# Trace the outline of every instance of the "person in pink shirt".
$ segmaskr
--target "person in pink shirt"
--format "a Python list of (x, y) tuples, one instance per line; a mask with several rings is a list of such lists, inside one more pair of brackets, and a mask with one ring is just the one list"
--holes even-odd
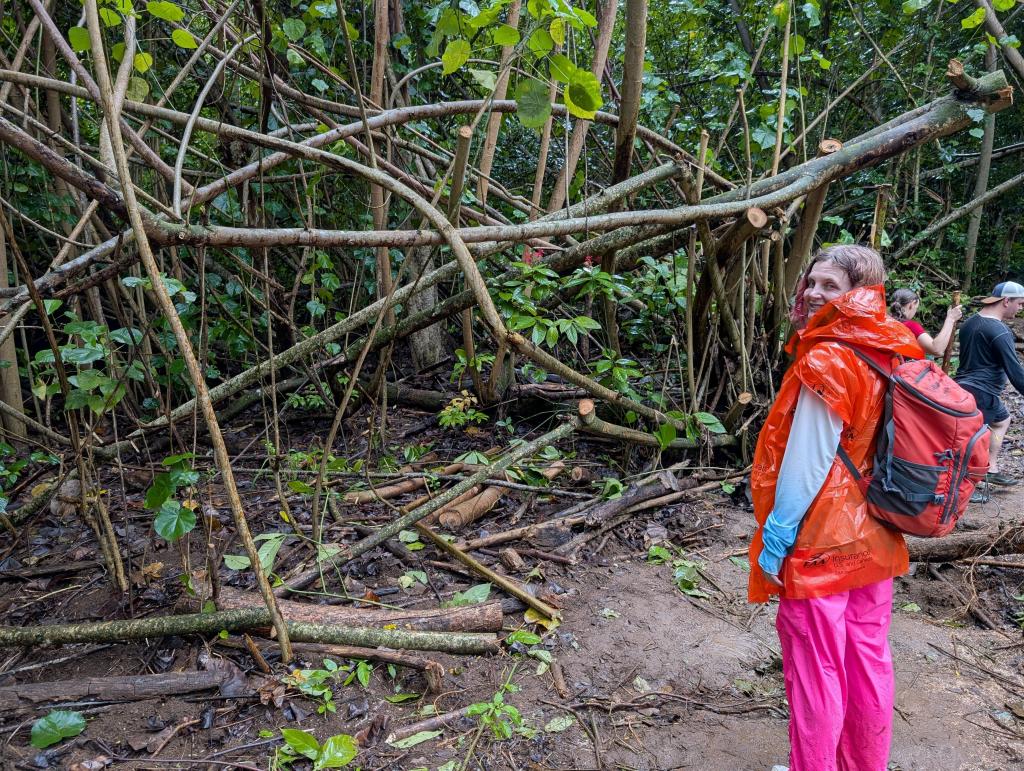
[(963, 315), (962, 305), (951, 306), (947, 311), (944, 322), (939, 332), (934, 338), (917, 322), (913, 320), (920, 305), (920, 297), (910, 289), (898, 289), (893, 294), (890, 303), (890, 314), (910, 329), (925, 352), (935, 356), (942, 356), (952, 336), (955, 324)]

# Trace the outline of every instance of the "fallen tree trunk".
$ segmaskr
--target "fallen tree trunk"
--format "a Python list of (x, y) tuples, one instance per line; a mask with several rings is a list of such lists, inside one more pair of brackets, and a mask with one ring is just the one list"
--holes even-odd
[(434, 512), (443, 508), (468, 490), (523, 459), (573, 433), (581, 423), (577, 418), (572, 419), (532, 441), (515, 447), (495, 462), (463, 480), (435, 498), (376, 531), (373, 535), (364, 538), (350, 546), (342, 545), (341, 551), (335, 556), (289, 580), (279, 591), (289, 591), (303, 588), (315, 581), (324, 573), (366, 552), (415, 524)]
[[(258, 608), (118, 621), (24, 627), (0, 627), (0, 647), (25, 647), (86, 642), (115, 642), (187, 634), (216, 634), (223, 630), (234, 631), (269, 627), (271, 614), (264, 608)], [(498, 652), (499, 647), (496, 635), (487, 633), (448, 633), (378, 629), (297, 622), (287, 622), (290, 639), (297, 641), (416, 650), (432, 650), (456, 654), (482, 654)]]
[(0, 713), (30, 708), (43, 703), (59, 701), (75, 701), (89, 699), (104, 701), (131, 701), (194, 692), (218, 687), (229, 676), (226, 670), (215, 671), (171, 672), (161, 674), (100, 677), (37, 683), (24, 683), (0, 688)]
[[(357, 625), (363, 627), (386, 627), (408, 630), (444, 632), (495, 632), (501, 630), (503, 618), (500, 602), (490, 602), (461, 607), (417, 610), (364, 609), (349, 606), (321, 605), (285, 600), (280, 600), (279, 606), (287, 621), (334, 625)], [(222, 610), (254, 609), (259, 607), (262, 598), (252, 593), (225, 586), (220, 590), (219, 603)]]
[(957, 533), (937, 539), (923, 539), (909, 538), (907, 542), (911, 561), (924, 562), (952, 561), (981, 556), (993, 556), (1024, 553), (1024, 527), (1014, 527), (999, 531), (992, 530)]

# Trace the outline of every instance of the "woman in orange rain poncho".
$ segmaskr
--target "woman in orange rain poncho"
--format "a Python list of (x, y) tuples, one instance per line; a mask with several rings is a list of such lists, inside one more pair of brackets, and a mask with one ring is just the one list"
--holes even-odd
[(882, 525), (868, 514), (863, 495), (836, 453), (841, 446), (860, 470), (870, 468), (887, 384), (858, 357), (851, 345), (876, 358), (921, 358), (924, 354), (908, 328), (886, 315), (884, 266), (878, 252), (862, 246), (836, 245), (818, 251), (800, 280), (792, 315), (797, 331), (787, 348), (794, 358), (759, 436), (750, 483), (758, 525), (750, 549), (749, 601), (766, 603), (772, 594), (781, 595), (776, 624), (782, 646), (784, 678), (790, 709), (790, 771), (886, 771), (891, 734), (894, 681), (888, 638), (894, 577), (908, 570), (908, 554), (902, 535)]

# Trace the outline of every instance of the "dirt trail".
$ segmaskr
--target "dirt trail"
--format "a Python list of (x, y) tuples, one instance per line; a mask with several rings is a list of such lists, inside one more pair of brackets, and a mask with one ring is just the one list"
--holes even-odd
[[(565, 619), (543, 644), (564, 671), (569, 696), (558, 695), (550, 671), (537, 674), (538, 659), (512, 652), (488, 658), (434, 657), (447, 668), (443, 692), (428, 705), (441, 713), (490, 700), (509, 675), (517, 689), (504, 695), (536, 735), (493, 742), (485, 732), (470, 752), (477, 724), (465, 719), (429, 741), (400, 752), (380, 741), (359, 749), (361, 769), (452, 770), (470, 756), (469, 769), (700, 769), (704, 771), (765, 771), (788, 758), (787, 717), (772, 606), (749, 606), (745, 600), (747, 569), (744, 555), (754, 524), (740, 489), (732, 494), (713, 493), (695, 502), (652, 511), (597, 541), (576, 566), (543, 563), (543, 588), (560, 596)], [(1024, 638), (1014, 617), (1024, 604), (1024, 557), (1011, 556), (1022, 568), (956, 565), (939, 568), (950, 583), (935, 579), (923, 565), (898, 580), (891, 638), (897, 673), (897, 710), (891, 768), (903, 771), (1007, 771), (1024, 767)], [(248, 691), (237, 701), (204, 695), (88, 708), (89, 729), (45, 758), (54, 769), (106, 755), (134, 758), (113, 761), (111, 768), (203, 768), (211, 757), (268, 769), (278, 729), (302, 727), (322, 740), (336, 733), (353, 734), (387, 719), (389, 730), (421, 720), (420, 703), (388, 704), (385, 695), (423, 691), (420, 675), (402, 670), (394, 681), (378, 667), (367, 690), (355, 685), (336, 688), (337, 713), (321, 718), (310, 701), (289, 697), (281, 707), (259, 704), (250, 696), (262, 681), (243, 654), (214, 647), (216, 655), (231, 655), (248, 673)], [(201, 645), (174, 637), (156, 644), (34, 651), (7, 662), (21, 671), (15, 678), (0, 674), (0, 684), (195, 668)], [(7, 584), (0, 597), (14, 623), (101, 618), (121, 612), (98, 575), (82, 575), (65, 596), (47, 584)], [(650, 539), (668, 538), (701, 567), (696, 586), (706, 597), (686, 597), (673, 584), (673, 565), (646, 562)], [(962, 527), (976, 528), (1019, 523), (1024, 509), (1024, 484), (970, 511)], [(41, 767), (27, 741), (29, 721), (7, 721), (0, 749), (0, 769)], [(382, 553), (362, 578), (367, 586), (392, 587), (403, 569)], [(158, 764), (137, 750), (162, 727), (189, 724), (161, 750)], [(179, 578), (169, 571), (142, 596), (162, 607), (180, 588)], [(1018, 425), (1007, 443), (1007, 469), (1023, 477), (1022, 433)], [(999, 630), (981, 628), (948, 584), (976, 600)], [(435, 588), (449, 595), (466, 582), (437, 572)], [(26, 592), (54, 595), (42, 616), (22, 596)], [(399, 595), (406, 604), (432, 606), (437, 599), (425, 591), (421, 596)], [(146, 557), (173, 564), (177, 558), (165, 551)], [(519, 614), (506, 617), (506, 631), (523, 625)], [(188, 722), (210, 714), (213, 726), (207, 729)], [(72, 542), (86, 536), (69, 530), (58, 537)], [(42, 526), (31, 543), (51, 537)], [(35, 666), (65, 657), (58, 665)]]

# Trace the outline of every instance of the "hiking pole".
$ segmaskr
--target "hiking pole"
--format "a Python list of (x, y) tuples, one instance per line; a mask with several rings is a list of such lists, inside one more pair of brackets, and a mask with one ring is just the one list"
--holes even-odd
[[(956, 322), (954, 326), (942, 357), (942, 369), (944, 373), (948, 373), (955, 336)], [(952, 299), (953, 306), (960, 305), (961, 292), (958, 290), (953, 292)]]

